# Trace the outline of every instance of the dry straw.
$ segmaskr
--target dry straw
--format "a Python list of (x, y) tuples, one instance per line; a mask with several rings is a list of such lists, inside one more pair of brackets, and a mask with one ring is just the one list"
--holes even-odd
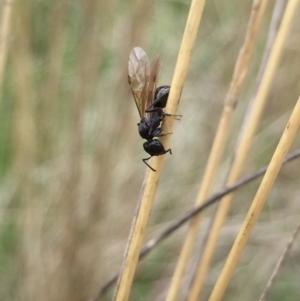
[(294, 109), (283, 134), (275, 151), (268, 168), (245, 219), (229, 255), (226, 261), (225, 265), (208, 301), (220, 301), (229, 282), (240, 257), (248, 240), (252, 230), (259, 216), (276, 178), (286, 155), (288, 151), (300, 125), (300, 96)]
[[(240, 175), (249, 151), (252, 139), (254, 135), (264, 107), (266, 102), (267, 96), (278, 65), (286, 38), (288, 33), (299, 1), (297, 0), (290, 0), (285, 11), (284, 16), (272, 49), (269, 59), (254, 101), (251, 114), (247, 120), (247, 124), (240, 139), (234, 158), (234, 161), (232, 165), (226, 185), (229, 186), (236, 182)], [(230, 207), (233, 194), (229, 194), (221, 202), (217, 212), (216, 217), (212, 226), (205, 249), (203, 253), (203, 259), (197, 273), (199, 275), (204, 275), (206, 271), (216, 246), (219, 234)]]
[[(224, 149), (237, 100), (240, 94), (252, 57), (262, 18), (268, 0), (254, 0), (244, 43), (240, 51), (239, 56), (236, 62), (235, 68), (232, 80), (224, 102), (224, 106), (221, 118), (210, 155), (208, 161), (196, 202), (196, 206), (203, 203), (206, 199), (209, 193), (220, 159)], [(183, 276), (190, 256), (196, 239), (201, 216), (197, 215), (190, 223), (188, 231), (172, 280), (169, 292), (167, 297), (167, 301), (173, 301), (177, 298)], [(192, 293), (189, 300), (197, 300), (201, 285), (200, 284)], [(202, 278), (203, 281), (204, 274)]]
[[(154, 158), (152, 165), (158, 172), (150, 172), (147, 178), (142, 198), (137, 210), (137, 214), (133, 224), (125, 254), (121, 272), (118, 282), (114, 300), (119, 301), (127, 301), (129, 296), (143, 240), (158, 183), (163, 164), (164, 156)], [(171, 87), (168, 103), (166, 110), (172, 114), (176, 113), (187, 72), (191, 55), (193, 49), (205, 2), (204, 0), (193, 0), (191, 4), (190, 10), (177, 61)], [(171, 132), (173, 122), (172, 118), (168, 118), (163, 126), (164, 132)], [(170, 137), (166, 136), (162, 141), (167, 148)]]
[[(141, 251), (139, 259), (141, 260), (143, 258), (159, 246), (161, 242), (162, 242), (172, 234), (187, 223), (191, 219), (205, 209), (214, 204), (224, 197), (225, 195), (230, 193), (242, 187), (256, 179), (261, 176), (265, 174), (267, 167), (263, 167), (257, 171), (241, 179), (231, 186), (224, 188), (210, 197), (204, 202), (200, 205), (189, 211), (184, 214), (176, 220), (174, 221), (163, 230), (155, 237), (148, 241), (143, 247)], [(101, 287), (96, 295), (88, 301), (94, 301), (99, 300), (116, 281), (119, 274), (116, 274)], [(289, 154), (283, 163), (284, 164), (300, 158), (300, 149)]]
[[(205, 279), (214, 251), (218, 237), (219, 232), (222, 225), (222, 218), (220, 221), (220, 215), (218, 215), (219, 219), (214, 221), (212, 224), (214, 225), (208, 237), (207, 243), (204, 249), (203, 254), (193, 278), (193, 282), (189, 291), (188, 300), (191, 301), (197, 300), (202, 290)], [(257, 82), (258, 82), (258, 86), (264, 73), (269, 56), (272, 49), (276, 35), (284, 9), (285, 0), (277, 0), (275, 5), (272, 19), (269, 32), (267, 44), (265, 50), (260, 69)], [(251, 100), (248, 106), (249, 108), (246, 114), (245, 120), (245, 124), (242, 128), (240, 136), (241, 136), (247, 127), (247, 116), (251, 113), (252, 103), (253, 101)]]
[(2, 90), (1, 88), (2, 86), (4, 73), (6, 62), (8, 49), (10, 32), (11, 24), (11, 19), (13, 3), (13, 0), (6, 0), (3, 6), (2, 21), (1, 25), (0, 42), (0, 91)]
[(36, 190), (32, 178), (33, 171), (36, 163), (37, 145), (36, 129), (34, 109), (34, 99), (35, 93), (33, 81), (33, 66), (29, 43), (31, 39), (29, 24), (29, 13), (27, 4), (23, 1), (18, 0), (14, 2), (12, 21), (12, 39), (14, 51), (10, 53), (12, 60), (12, 73), (15, 99), (14, 104), (13, 127), (13, 135), (14, 139), (13, 143), (14, 149), (12, 162), (13, 162), (14, 175), (18, 185), (16, 195), (20, 196), (21, 206), (21, 215), (19, 228), (22, 234), (20, 246), (22, 257), (20, 266), (22, 266), (22, 273), (27, 275), (22, 284), (24, 288), (23, 293), (28, 299), (32, 299), (36, 287), (41, 287), (41, 280), (40, 271), (36, 264), (36, 260), (39, 256), (39, 243), (36, 237), (39, 237), (41, 219), (37, 209), (37, 205), (35, 196)]

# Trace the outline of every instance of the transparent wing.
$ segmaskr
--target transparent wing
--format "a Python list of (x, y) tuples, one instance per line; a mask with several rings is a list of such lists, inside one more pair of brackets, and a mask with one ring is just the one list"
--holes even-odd
[[(147, 82), (147, 92), (145, 104), (145, 110), (150, 107), (154, 100), (158, 77), (160, 65), (159, 57), (157, 56), (156, 56), (151, 63), (150, 70), (150, 74), (149, 78)], [(153, 113), (145, 113), (146, 120), (151, 120), (151, 114)]]
[(137, 108), (139, 112), (140, 117), (145, 115), (146, 104), (148, 96), (148, 90), (150, 74), (150, 65), (146, 54), (144, 50), (140, 47), (136, 47), (131, 50), (129, 57), (128, 66), (128, 81), (131, 88), (132, 93), (134, 97)]

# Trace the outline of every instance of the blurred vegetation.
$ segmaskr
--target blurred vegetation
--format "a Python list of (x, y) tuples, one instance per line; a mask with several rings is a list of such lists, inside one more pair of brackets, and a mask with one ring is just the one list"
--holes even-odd
[[(127, 61), (130, 50), (135, 46), (142, 46), (151, 58), (159, 53), (162, 63), (159, 84), (170, 84), (189, 8), (190, 2), (185, 0), (153, 1), (140, 0), (124, 1), (15, 0), (9, 37), (9, 52), (1, 91), (0, 120), (0, 300), (88, 300), (119, 268), (146, 167), (141, 160), (145, 155), (136, 125), (139, 119), (127, 81)], [(173, 156), (167, 156), (147, 237), (152, 237), (169, 221), (174, 219), (192, 206), (211, 146), (235, 63), (246, 29), (252, 1), (226, 0), (207, 1), (179, 110), (183, 117), (175, 126), (171, 141)], [(299, 160), (283, 168), (263, 213), (227, 292), (225, 300), (254, 300), (258, 298), (271, 272), (300, 216)], [(264, 115), (245, 169), (246, 174), (268, 163), (299, 94), (300, 88), (300, 12), (297, 12), (272, 89)], [(183, 229), (155, 251), (139, 267), (130, 300), (163, 300), (169, 283), (184, 234)], [(223, 185), (232, 152), (248, 103), (255, 90), (255, 80), (263, 51), (274, 2), (270, 1), (249, 76), (237, 107), (229, 141), (215, 184), (214, 192)], [(203, 296), (207, 298), (226, 257), (259, 183), (257, 181), (237, 192), (229, 219), (225, 226)], [(299, 241), (295, 246), (273, 289), (271, 300), (295, 300), (300, 296), (299, 277)], [(207, 214), (199, 233), (199, 250), (210, 218)], [(194, 265), (193, 261), (185, 282), (188, 287)], [(292, 149), (299, 148), (299, 134)], [(1, 2), (0, 10), (4, 9), (5, 1)]]

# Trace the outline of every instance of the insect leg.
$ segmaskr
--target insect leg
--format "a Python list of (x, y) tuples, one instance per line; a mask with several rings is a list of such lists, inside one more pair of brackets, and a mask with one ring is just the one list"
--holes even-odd
[(160, 127), (156, 129), (155, 129), (152, 134), (154, 138), (155, 137), (160, 137), (165, 136), (169, 134), (174, 134), (172, 133), (164, 133), (162, 132)]
[[(176, 120), (181, 120), (182, 116), (183, 115), (174, 115), (163, 112), (163, 116), (169, 116), (167, 117), (174, 116)], [(176, 118), (177, 117), (179, 118)]]
[(172, 152), (170, 148), (163, 153), (165, 154), (169, 152), (172, 156)]
[(142, 159), (142, 160), (152, 171), (156, 172), (156, 170), (151, 167), (146, 161), (152, 158), (152, 156), (151, 156), (148, 158)]
[(150, 113), (153, 112), (157, 112), (158, 114), (162, 116), (165, 116), (172, 117), (170, 116), (179, 117), (174, 119), (178, 120), (181, 120), (182, 116), (183, 115), (174, 115), (167, 113), (164, 112), (162, 108), (158, 107), (150, 108), (151, 106), (144, 112)]

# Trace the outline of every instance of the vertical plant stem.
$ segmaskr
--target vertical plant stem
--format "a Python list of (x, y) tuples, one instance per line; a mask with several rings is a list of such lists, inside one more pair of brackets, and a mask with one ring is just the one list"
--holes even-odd
[(36, 134), (34, 108), (33, 66), (29, 43), (31, 37), (29, 25), (30, 15), (28, 3), (20, 0), (16, 0), (13, 7), (12, 26), (13, 43), (12, 64), (15, 97), (13, 122), (14, 142), (13, 167), (18, 186), (16, 198), (18, 200), (22, 210), (20, 230), (21, 234), (21, 248), (22, 274), (23, 298), (36, 301), (35, 297), (40, 293), (43, 277), (39, 277), (40, 270), (38, 270), (39, 254), (38, 241), (40, 225), (40, 216), (37, 211), (38, 205), (35, 198), (33, 176), (33, 171), (35, 167), (36, 145)]
[[(298, 4), (298, 0), (290, 0), (285, 11), (284, 17), (278, 33), (264, 73), (253, 104), (251, 113), (247, 119), (247, 123), (244, 127), (243, 132), (244, 134), (240, 137), (239, 142), (234, 155), (234, 160), (227, 181), (226, 186), (230, 186), (238, 180), (249, 151), (250, 146), (265, 104), (272, 80), (273, 80), (281, 55), (286, 37), (290, 28), (292, 20)], [(230, 207), (233, 194), (229, 194), (224, 198), (220, 204), (211, 229), (210, 232), (203, 255), (204, 260), (202, 262), (203, 266), (200, 266), (197, 273), (205, 274), (208, 265), (214, 252), (221, 229)]]
[[(160, 245), (160, 243), (166, 239), (184, 225), (191, 219), (198, 214), (203, 210), (214, 204), (219, 200), (225, 195), (245, 186), (254, 180), (265, 174), (267, 167), (263, 167), (251, 174), (241, 179), (231, 186), (223, 189), (210, 197), (203, 203), (192, 210), (190, 210), (174, 221), (156, 236), (145, 243), (141, 251), (139, 259), (141, 260), (145, 257)], [(110, 288), (117, 280), (118, 274), (116, 274), (108, 280), (104, 285), (102, 285), (96, 295), (88, 301), (94, 301), (98, 300), (105, 295)], [(284, 160), (283, 164), (290, 162), (300, 157), (300, 150), (296, 150), (296, 151), (289, 153)]]
[[(158, 156), (153, 161), (153, 166), (158, 172), (149, 172), (141, 201), (137, 209), (136, 217), (133, 223), (127, 247), (126, 248), (125, 255), (115, 295), (114, 300), (119, 301), (127, 301), (129, 296), (143, 240), (154, 198), (163, 165), (163, 160), (164, 156)], [(203, 0), (193, 0), (191, 4), (190, 10), (180, 49), (173, 77), (168, 103), (166, 110), (172, 114), (176, 112), (186, 76), (192, 51), (194, 45), (200, 22), (205, 1)], [(170, 132), (173, 124), (172, 118), (169, 118), (169, 122), (163, 125), (166, 132)], [(164, 139), (164, 145), (167, 147), (170, 138)]]
[[(178, 57), (172, 81), (171, 86), (170, 92), (166, 108), (166, 112), (172, 114), (176, 113), (185, 80), (187, 73), (190, 60), (196, 37), (201, 19), (204, 7), (206, 0), (192, 0), (192, 1), (187, 21)], [(166, 134), (172, 132), (174, 118), (165, 118), (163, 122), (163, 130)], [(161, 156), (153, 158), (153, 163), (154, 168), (160, 168), (160, 166), (164, 160), (165, 156)], [(161, 140), (164, 146), (168, 147), (171, 135), (167, 135), (163, 137), (162, 136)]]
[(284, 159), (298, 130), (300, 123), (300, 96), (289, 120), (282, 136), (272, 158), (268, 168), (245, 219), (229, 255), (226, 261), (225, 265), (215, 286), (209, 299), (209, 301), (220, 301), (230, 280), (235, 268), (247, 242), (254, 226), (259, 216), (280, 169)]
[[(235, 106), (244, 82), (251, 60), (262, 17), (268, 0), (261, 0), (259, 1), (254, 1), (245, 39), (244, 43), (240, 51), (238, 59), (237, 59), (233, 76), (230, 87), (227, 93), (224, 103), (224, 107), (219, 125), (208, 161), (196, 202), (196, 206), (202, 204), (206, 199), (208, 195), (222, 154), (225, 146)], [(183, 276), (197, 236), (201, 215), (198, 215), (190, 222), (188, 231), (172, 280), (167, 299), (169, 301), (173, 301), (177, 298)], [(192, 298), (197, 298), (197, 293), (196, 291)], [(200, 289), (201, 285), (198, 287)]]
[[(218, 235), (211, 235), (213, 229), (219, 229), (223, 224), (214, 224), (214, 221), (213, 224), (216, 228), (212, 228), (208, 234), (208, 239), (206, 244), (194, 277), (191, 288), (189, 292), (188, 299), (189, 301), (193, 301), (198, 300), (210, 263), (214, 253), (214, 251), (218, 237)], [(277, 11), (283, 11), (283, 7), (282, 0), (277, 0), (274, 10), (274, 14), (272, 19), (272, 23), (270, 26), (270, 31), (267, 44), (266, 49), (261, 67), (258, 78), (259, 78), (258, 83), (261, 80), (265, 66), (271, 50), (271, 46), (273, 45), (279, 22), (283, 13)], [(249, 106), (251, 109), (252, 100)], [(242, 127), (242, 132), (246, 128)], [(216, 214), (215, 220), (217, 216)]]
[(2, 19), (0, 37), (0, 97), (1, 95), (1, 90), (3, 82), (4, 72), (6, 63), (9, 40), (11, 23), (11, 19), (13, 4), (13, 0), (6, 0), (4, 4), (3, 3), (3, 8)]

